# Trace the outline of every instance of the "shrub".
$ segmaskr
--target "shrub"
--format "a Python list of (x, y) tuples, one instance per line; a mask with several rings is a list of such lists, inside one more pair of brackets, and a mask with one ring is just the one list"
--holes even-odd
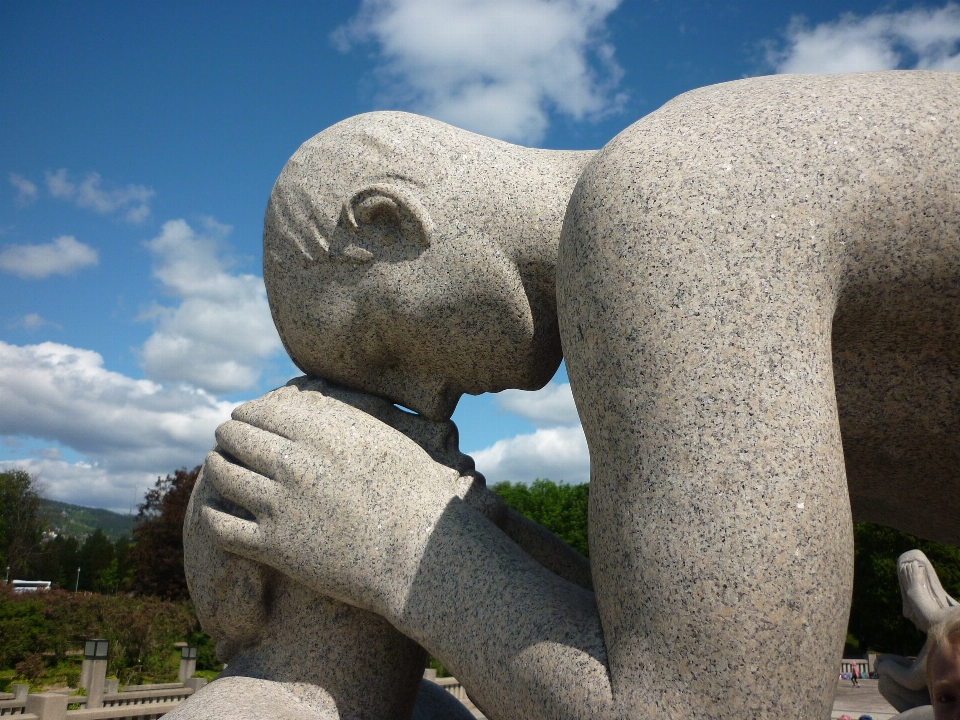
[(24, 660), (16, 664), (15, 668), (19, 676), (31, 681), (35, 681), (44, 674), (45, 666), (41, 653), (28, 653)]

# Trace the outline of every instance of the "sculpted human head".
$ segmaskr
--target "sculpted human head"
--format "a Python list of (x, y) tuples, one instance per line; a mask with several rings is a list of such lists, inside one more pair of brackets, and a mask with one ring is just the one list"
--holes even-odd
[(926, 673), (927, 685), (932, 701), (935, 720), (960, 720), (960, 608), (955, 607), (950, 610), (946, 619), (931, 628), (928, 637), (928, 651)]
[(537, 389), (549, 380), (561, 360), (555, 296), (555, 256), (562, 215), (586, 153), (561, 153), (523, 148), (466, 132), (437, 121), (406, 113), (384, 112), (357, 116), (334, 125), (303, 144), (287, 163), (273, 189), (266, 214), (264, 233), (264, 276), (274, 320), (291, 359), (305, 372), (349, 387), (380, 395), (433, 419), (448, 419), (461, 395), (513, 388)]

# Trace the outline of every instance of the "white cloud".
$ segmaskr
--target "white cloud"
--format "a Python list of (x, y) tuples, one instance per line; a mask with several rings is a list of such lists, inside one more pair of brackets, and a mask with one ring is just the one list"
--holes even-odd
[(49, 342), (30, 346), (17, 346), (0, 342), (0, 434), (54, 440), (84, 455), (85, 461), (71, 464), (58, 458), (52, 447), (40, 452), (41, 458), (0, 463), (4, 467), (17, 466), (38, 474), (54, 499), (102, 507), (127, 509), (158, 476), (182, 467), (191, 467), (201, 462), (212, 444), (215, 427), (228, 418), (234, 404), (217, 400), (207, 393), (181, 386), (164, 386), (148, 380), (136, 380), (103, 368), (103, 357), (92, 351)]
[(0, 253), (0, 270), (15, 274), (24, 279), (40, 279), (55, 274), (65, 275), (70, 274), (84, 267), (98, 264), (98, 254), (93, 248), (76, 240), (73, 236), (61, 236), (46, 244), (34, 245), (6, 245)]
[(551, 381), (542, 389), (532, 392), (516, 390), (507, 390), (495, 395), (495, 401), (500, 409), (523, 417), (538, 427), (578, 424), (579, 419), (569, 383), (558, 384)]
[(30, 204), (36, 200), (38, 194), (38, 190), (36, 185), (19, 174), (14, 173), (10, 173), (9, 178), (10, 182), (18, 191), (15, 201), (19, 206), (24, 207)]
[(55, 173), (46, 173), (46, 179), (49, 193), (54, 197), (74, 202), (79, 207), (91, 209), (100, 214), (109, 214), (126, 209), (125, 217), (128, 221), (136, 224), (146, 219), (150, 215), (149, 200), (156, 194), (153, 190), (142, 185), (129, 184), (125, 187), (106, 191), (101, 187), (102, 179), (98, 173), (89, 173), (83, 181), (77, 184), (70, 180), (66, 169), (62, 168)]
[(498, 441), (488, 448), (469, 453), (475, 460), (477, 469), (484, 474), (490, 484), (503, 481), (529, 483), (538, 478), (548, 478), (556, 482), (563, 481), (574, 485), (589, 481), (589, 454), (582, 427), (578, 425), (573, 427), (542, 428), (531, 434), (521, 435)]
[(418, 111), (467, 129), (508, 140), (534, 142), (542, 137), (548, 125), (548, 112), (553, 110), (578, 120), (602, 115), (616, 109), (623, 98), (613, 93), (623, 72), (613, 58), (614, 48), (604, 40), (606, 18), (619, 4), (621, 0), (364, 0), (359, 15), (332, 35), (335, 43), (344, 52), (355, 42), (376, 41), (383, 52), (388, 101), (411, 106)]
[(487, 478), (490, 483), (504, 481), (528, 483), (539, 477), (576, 484), (589, 481), (589, 454), (572, 395), (569, 383), (558, 384), (552, 381), (539, 391), (531, 392), (507, 390), (495, 396), (495, 402), (501, 410), (522, 416), (538, 428), (533, 434), (523, 434), (500, 440), (487, 448), (469, 453), (474, 459), (478, 468)]
[(960, 5), (951, 2), (938, 9), (914, 9), (896, 13), (878, 13), (861, 18), (851, 14), (845, 14), (835, 21), (820, 24), (810, 29), (801, 18), (794, 18), (787, 33), (787, 47), (769, 51), (768, 60), (780, 73), (832, 73), (900, 69), (960, 70)]
[(157, 328), (141, 349), (142, 366), (149, 377), (162, 381), (184, 381), (211, 392), (220, 393), (248, 389), (258, 381), (262, 362), (280, 351), (282, 347), (270, 313), (262, 278), (249, 274), (235, 275), (228, 273), (217, 253), (218, 245), (229, 231), (228, 227), (207, 219), (201, 232), (196, 232), (185, 220), (173, 220), (164, 224), (160, 234), (146, 244), (158, 261), (153, 273), (166, 293), (180, 301), (177, 307), (155, 305), (140, 317), (156, 321)]
[(46, 326), (50, 326), (56, 329), (63, 329), (60, 325), (44, 318), (37, 313), (29, 313), (8, 324), (7, 327), (12, 329), (17, 328), (23, 329), (32, 332)]

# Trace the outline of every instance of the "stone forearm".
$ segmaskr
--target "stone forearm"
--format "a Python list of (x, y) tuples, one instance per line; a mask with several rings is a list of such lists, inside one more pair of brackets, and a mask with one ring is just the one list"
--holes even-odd
[(606, 662), (606, 652), (593, 594), (558, 577), (533, 560), (490, 522), (456, 500), (450, 504), (434, 528), (402, 611), (391, 619), (402, 631), (438, 656), (480, 703), (496, 717), (553, 718), (616, 718)]

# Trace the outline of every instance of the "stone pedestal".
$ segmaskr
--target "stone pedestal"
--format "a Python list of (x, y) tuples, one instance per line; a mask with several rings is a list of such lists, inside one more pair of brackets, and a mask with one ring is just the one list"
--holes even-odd
[(190, 677), (184, 682), (185, 686), (193, 690), (195, 693), (208, 684), (208, 681), (204, 678), (196, 678)]
[(192, 677), (196, 671), (196, 667), (197, 661), (195, 657), (191, 658), (181, 658), (178, 678), (181, 683), (186, 683), (188, 679), (192, 678)]
[(35, 693), (27, 696), (25, 709), (26, 713), (35, 715), (42, 720), (65, 720), (66, 716), (68, 700), (68, 696), (56, 693)]
[(80, 677), (78, 683), (79, 688), (87, 689), (89, 684), (90, 670), (90, 666), (91, 660), (84, 659), (81, 669)]
[(86, 707), (89, 709), (103, 707), (102, 700), (105, 688), (105, 679), (107, 667), (107, 660), (101, 660), (85, 660), (84, 665), (90, 664), (87, 680), (87, 700)]

